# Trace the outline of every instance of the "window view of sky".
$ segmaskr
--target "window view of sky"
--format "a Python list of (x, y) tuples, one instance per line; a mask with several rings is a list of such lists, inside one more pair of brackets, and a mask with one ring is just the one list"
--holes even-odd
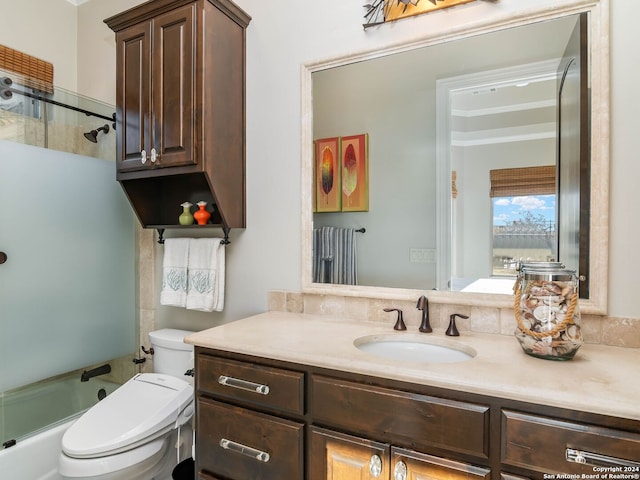
[(516, 220), (521, 220), (527, 215), (526, 212), (536, 218), (542, 215), (546, 221), (555, 222), (555, 211), (556, 207), (555, 200), (555, 195), (531, 195), (529, 196), (503, 197), (494, 198), (493, 212), (494, 214), (494, 220), (493, 224), (496, 226), (509, 224)]

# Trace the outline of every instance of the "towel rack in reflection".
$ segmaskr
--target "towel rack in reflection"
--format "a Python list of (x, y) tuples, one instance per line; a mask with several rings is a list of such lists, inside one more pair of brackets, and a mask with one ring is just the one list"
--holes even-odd
[[(231, 243), (229, 239), (229, 235), (230, 229), (229, 227), (221, 227), (224, 233), (224, 239), (220, 241), (221, 246), (222, 245), (227, 245)], [(162, 244), (164, 244), (164, 228), (159, 228), (157, 229), (158, 235), (158, 239), (157, 243)]]
[(365, 233), (366, 231), (367, 230), (363, 227), (359, 229), (354, 230), (357, 232), (360, 233)]

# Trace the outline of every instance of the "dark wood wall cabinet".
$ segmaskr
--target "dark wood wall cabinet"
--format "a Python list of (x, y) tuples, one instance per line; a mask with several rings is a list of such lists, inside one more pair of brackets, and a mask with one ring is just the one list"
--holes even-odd
[(178, 217), (182, 212), (180, 203), (206, 201), (211, 214), (210, 225), (231, 228), (245, 228), (245, 31), (251, 18), (229, 0), (152, 0), (105, 20), (106, 24), (115, 32), (117, 49), (116, 86), (117, 177), (143, 226), (147, 228), (179, 227)]
[(209, 349), (196, 346), (196, 470), (199, 479), (244, 480), (353, 480), (371, 479), (392, 480), (418, 479), (439, 480), (505, 480), (579, 478), (608, 478), (608, 472), (640, 476), (640, 421), (619, 418), (420, 385)]

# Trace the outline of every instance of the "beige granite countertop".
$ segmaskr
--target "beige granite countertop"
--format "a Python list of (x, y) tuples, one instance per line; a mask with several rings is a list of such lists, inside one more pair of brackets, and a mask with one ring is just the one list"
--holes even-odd
[[(640, 349), (625, 348), (586, 344), (582, 346), (571, 361), (549, 361), (528, 356), (521, 349), (515, 337), (500, 335), (461, 332), (461, 337), (446, 337), (443, 330), (434, 329), (434, 333), (424, 334), (410, 330), (396, 333), (390, 324), (375, 322), (360, 322), (335, 317), (279, 312), (268, 312), (190, 335), (184, 340), (189, 344), (286, 361), (468, 392), (542, 404), (631, 419), (640, 420)], [(354, 340), (364, 336), (381, 334), (409, 338), (427, 339), (435, 343), (452, 342), (477, 353), (470, 361), (434, 364), (384, 359), (361, 351), (354, 346)]]

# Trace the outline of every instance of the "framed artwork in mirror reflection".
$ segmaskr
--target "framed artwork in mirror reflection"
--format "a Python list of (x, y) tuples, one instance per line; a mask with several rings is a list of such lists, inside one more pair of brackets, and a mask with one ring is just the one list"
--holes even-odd
[(339, 212), (341, 209), (341, 185), (340, 178), (341, 174), (340, 163), (340, 140), (338, 136), (329, 138), (319, 139), (315, 141), (315, 160), (314, 177), (315, 207), (315, 212)]
[(369, 207), (368, 155), (368, 134), (360, 134), (351, 136), (341, 137), (340, 143), (341, 153), (340, 157), (342, 174), (341, 182), (342, 198), (341, 203), (343, 212), (368, 211)]

